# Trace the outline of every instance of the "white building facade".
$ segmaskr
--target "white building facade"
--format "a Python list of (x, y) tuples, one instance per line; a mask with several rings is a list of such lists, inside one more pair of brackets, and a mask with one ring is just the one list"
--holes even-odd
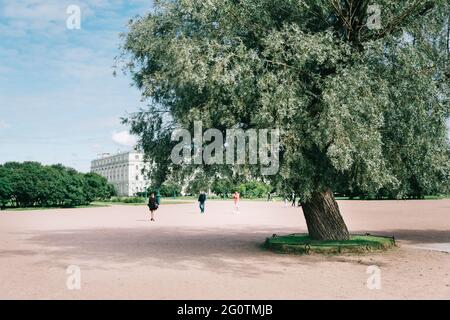
[(91, 172), (96, 173), (106, 178), (108, 182), (114, 185), (119, 196), (134, 196), (139, 192), (144, 192), (149, 187), (150, 183), (145, 174), (148, 170), (148, 166), (144, 161), (144, 154), (137, 151), (132, 151), (128, 152), (120, 153), (114, 155), (104, 154), (91, 162)]

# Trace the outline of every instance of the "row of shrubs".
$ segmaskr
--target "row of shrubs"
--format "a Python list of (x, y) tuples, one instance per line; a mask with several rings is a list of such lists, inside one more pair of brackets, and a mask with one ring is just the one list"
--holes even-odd
[(3, 209), (8, 206), (15, 207), (72, 207), (84, 205), (88, 205), (94, 201), (109, 199), (116, 194), (114, 187), (108, 183), (106, 179), (97, 174), (91, 173), (84, 174), (76, 171), (76, 170), (59, 165), (46, 166), (36, 162), (26, 162), (22, 163), (14, 162), (9, 162), (0, 166), (0, 205)]
[(136, 197), (113, 197), (111, 200), (111, 202), (116, 203), (123, 203), (136, 204), (145, 203), (147, 199), (141, 196), (139, 197), (140, 196)]

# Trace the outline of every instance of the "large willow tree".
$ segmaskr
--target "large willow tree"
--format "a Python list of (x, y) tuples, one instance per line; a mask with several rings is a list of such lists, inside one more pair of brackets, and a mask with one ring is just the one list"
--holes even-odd
[[(394, 1), (338, 0), (168, 0), (157, 2), (151, 13), (130, 23), (129, 31), (125, 34), (122, 57), (136, 84), (150, 104), (150, 108), (127, 117), (132, 132), (140, 136), (140, 143), (149, 158), (155, 163), (154, 178), (162, 179), (169, 171), (176, 175), (177, 167), (170, 165), (171, 133), (174, 128), (191, 128), (194, 120), (202, 120), (205, 126), (213, 128), (279, 128), (281, 132), (280, 174), (269, 178), (280, 187), (300, 195), (310, 236), (315, 239), (348, 239), (349, 233), (332, 192), (336, 188), (370, 193), (385, 189), (393, 191), (398, 198), (416, 189), (438, 191), (448, 187), (449, 171), (449, 148), (446, 125), (449, 114), (449, 3), (445, 0), (426, 1), (416, 0)], [(205, 167), (204, 170), (224, 170), (223, 167)], [(258, 174), (250, 168), (252, 175)]]

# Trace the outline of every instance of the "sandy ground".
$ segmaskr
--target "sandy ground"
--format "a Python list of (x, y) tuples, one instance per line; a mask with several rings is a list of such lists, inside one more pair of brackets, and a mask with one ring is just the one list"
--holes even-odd
[[(157, 223), (150, 223), (146, 207), (118, 206), (99, 208), (0, 213), (0, 299), (270, 299), (450, 299), (450, 252), (450, 227), (450, 200), (424, 201), (339, 201), (345, 219), (352, 232), (394, 235), (400, 246), (385, 253), (356, 256), (291, 256), (262, 251), (260, 245), (268, 235), (307, 231), (300, 209), (287, 207), (280, 203), (254, 202), (242, 202), (240, 215), (233, 214), (231, 202), (208, 202), (206, 215), (200, 215), (195, 204), (164, 205), (159, 208)], [(81, 290), (69, 290), (66, 283), (68, 279), (67, 268), (71, 265), (79, 266), (81, 273)], [(381, 271), (381, 289), (369, 290), (366, 284), (368, 278), (367, 267), (377, 265)]]

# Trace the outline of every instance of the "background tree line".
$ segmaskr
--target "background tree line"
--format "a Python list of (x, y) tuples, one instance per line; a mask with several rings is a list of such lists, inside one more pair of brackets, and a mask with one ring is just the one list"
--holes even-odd
[(3, 209), (7, 206), (18, 207), (73, 207), (83, 205), (88, 205), (95, 200), (101, 200), (108, 199), (115, 194), (115, 189), (106, 179), (95, 173), (80, 173), (73, 169), (65, 167), (59, 164), (57, 165), (46, 166), (36, 162), (25, 162), (23, 163), (11, 162), (0, 165), (0, 205)]
[[(177, 197), (185, 193), (189, 195), (196, 195), (202, 190), (206, 191), (210, 190), (214, 194), (221, 197), (228, 198), (236, 191), (240, 192), (241, 197), (250, 199), (267, 198), (269, 192), (276, 196), (290, 199), (294, 190), (289, 191), (283, 188), (277, 188), (270, 183), (264, 182), (253, 178), (236, 180), (229, 178), (216, 178), (211, 181), (205, 177), (200, 177), (196, 176), (186, 187), (183, 193), (183, 184), (169, 179), (160, 186), (154, 185), (149, 189), (154, 191), (159, 190), (162, 197)], [(418, 182), (418, 179), (412, 176), (401, 187), (383, 188), (377, 192), (369, 193), (357, 189), (337, 188), (335, 192), (335, 196), (362, 199), (386, 199), (390, 200), (399, 199), (422, 199), (428, 196), (435, 196), (446, 195), (450, 193), (450, 189), (437, 188), (433, 185), (425, 185)]]
[(206, 192), (211, 191), (214, 195), (225, 198), (231, 197), (235, 191), (239, 192), (242, 198), (255, 199), (262, 198), (266, 198), (269, 192), (273, 193), (276, 191), (271, 185), (260, 180), (249, 177), (245, 178), (241, 177), (237, 178), (220, 177), (214, 176), (212, 178), (203, 173), (199, 172), (191, 176), (189, 180), (180, 182), (173, 178), (166, 180), (162, 185), (153, 185), (149, 190), (159, 190), (161, 197), (175, 197), (183, 195), (197, 196), (202, 191)]
[(242, 198), (255, 199), (267, 197), (269, 192), (272, 193), (277, 192), (271, 185), (259, 180), (250, 177), (238, 179), (234, 179), (226, 177), (208, 177), (203, 173), (199, 172), (188, 179), (180, 182), (175, 178), (170, 178), (160, 185), (154, 184), (149, 188), (147, 194), (152, 192), (157, 193), (159, 190), (159, 194), (163, 197), (176, 197), (184, 195), (192, 196), (196, 196), (202, 191), (208, 192), (211, 191), (214, 195), (225, 198), (231, 197), (235, 191), (239, 192)]

